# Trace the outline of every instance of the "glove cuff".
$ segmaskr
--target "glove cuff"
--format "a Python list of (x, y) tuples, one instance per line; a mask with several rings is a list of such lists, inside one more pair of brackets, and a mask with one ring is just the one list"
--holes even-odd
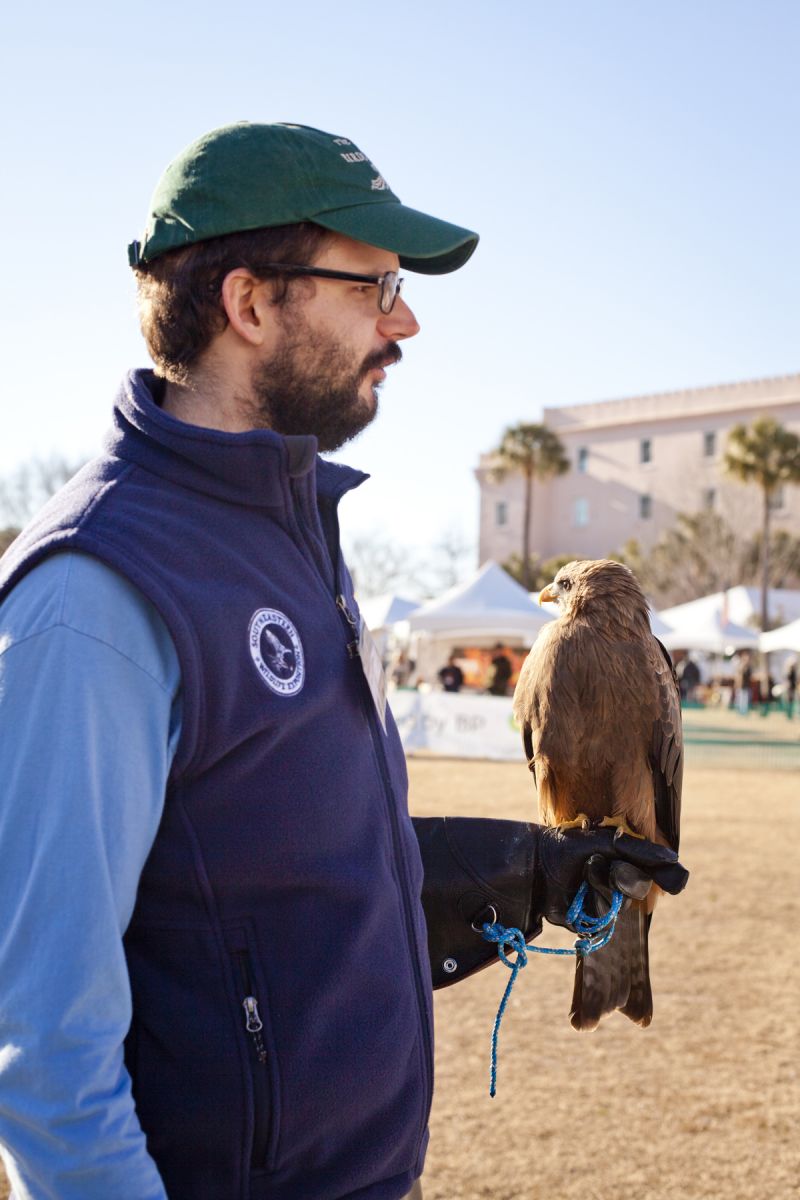
[(533, 887), (539, 826), (501, 819), (456, 818), (413, 818), (424, 869), (422, 902), (426, 918), (433, 988), (448, 986), (497, 961), (497, 947), (484, 939), (481, 930), (483, 923), (496, 921), (507, 927), (518, 927), (529, 941), (541, 932), (542, 921), (533, 903)]

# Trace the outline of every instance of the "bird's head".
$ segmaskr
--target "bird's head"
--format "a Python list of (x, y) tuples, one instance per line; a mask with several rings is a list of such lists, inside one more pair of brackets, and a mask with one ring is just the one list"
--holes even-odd
[(570, 617), (602, 611), (622, 619), (640, 617), (649, 623), (647, 601), (635, 576), (625, 565), (611, 560), (575, 560), (561, 567), (553, 581), (542, 590), (539, 597), (539, 604), (549, 601), (557, 602), (562, 616)]

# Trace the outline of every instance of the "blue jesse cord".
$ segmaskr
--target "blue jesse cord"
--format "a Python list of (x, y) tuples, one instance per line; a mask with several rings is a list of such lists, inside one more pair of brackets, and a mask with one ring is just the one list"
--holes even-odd
[[(624, 898), (620, 892), (613, 891), (610, 911), (599, 917), (592, 917), (584, 911), (583, 904), (589, 886), (583, 881), (567, 913), (567, 923), (580, 935), (571, 949), (540, 947), (526, 944), (524, 936), (517, 927), (505, 927), (498, 923), (485, 923), (482, 928), (483, 937), (488, 941), (495, 942), (498, 947), (498, 956), (511, 972), (495, 1020), (492, 1033), (490, 1081), (490, 1098), (496, 1096), (497, 1052), (500, 1025), (514, 984), (521, 969), (527, 965), (527, 952), (565, 956), (587, 955), (600, 949), (610, 941)], [(508, 953), (516, 953), (516, 958), (513, 962), (508, 959)]]

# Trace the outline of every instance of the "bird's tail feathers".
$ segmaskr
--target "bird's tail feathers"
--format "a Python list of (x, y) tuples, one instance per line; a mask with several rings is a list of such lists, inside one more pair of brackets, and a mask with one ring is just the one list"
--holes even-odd
[(644, 902), (635, 901), (619, 915), (612, 938), (605, 947), (586, 956), (579, 956), (577, 960), (570, 1019), (574, 1029), (591, 1030), (597, 1027), (602, 1017), (618, 1009), (638, 1025), (647, 1026), (652, 1021), (653, 1006), (649, 975), (648, 936), (651, 914), (647, 914)]

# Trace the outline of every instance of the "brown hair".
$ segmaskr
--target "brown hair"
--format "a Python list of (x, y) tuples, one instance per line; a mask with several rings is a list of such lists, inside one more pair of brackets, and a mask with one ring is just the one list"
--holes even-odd
[(226, 328), (227, 320), (221, 300), (222, 283), (231, 270), (242, 267), (258, 278), (273, 278), (273, 304), (281, 306), (286, 303), (292, 280), (267, 269), (264, 264), (274, 262), (308, 266), (332, 234), (309, 221), (296, 224), (229, 234), (169, 252), (136, 268), (140, 326), (157, 373), (173, 383), (184, 384), (188, 381), (191, 369), (216, 336)]

